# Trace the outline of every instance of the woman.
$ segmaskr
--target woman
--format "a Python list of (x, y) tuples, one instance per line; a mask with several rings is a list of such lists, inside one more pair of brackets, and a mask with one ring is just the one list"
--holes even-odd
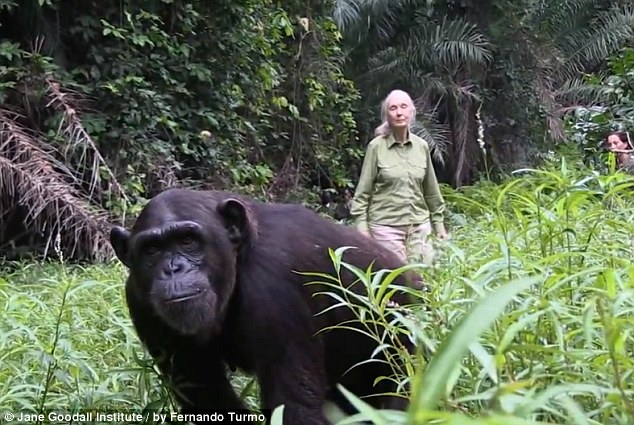
[(606, 140), (606, 144), (608, 149), (616, 154), (617, 164), (619, 168), (630, 173), (634, 173), (634, 158), (632, 158), (632, 154), (634, 151), (629, 136), (628, 132), (614, 132), (609, 134)]
[(432, 163), (428, 144), (410, 131), (410, 127), (415, 118), (416, 111), (411, 97), (405, 91), (393, 90), (383, 101), (381, 111), (383, 122), (375, 131), (375, 137), (368, 145), (350, 212), (350, 216), (355, 223), (358, 230), (376, 240), (405, 260), (423, 261), (431, 265), (432, 259), (432, 248), (428, 239), (433, 229), (441, 240), (449, 237), (443, 223), (445, 207)]

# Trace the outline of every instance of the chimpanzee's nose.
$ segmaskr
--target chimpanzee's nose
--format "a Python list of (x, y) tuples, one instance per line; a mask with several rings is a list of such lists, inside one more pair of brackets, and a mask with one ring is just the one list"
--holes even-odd
[(166, 262), (163, 268), (163, 274), (165, 278), (173, 277), (171, 276), (181, 273), (186, 270), (186, 261), (182, 258), (172, 258)]

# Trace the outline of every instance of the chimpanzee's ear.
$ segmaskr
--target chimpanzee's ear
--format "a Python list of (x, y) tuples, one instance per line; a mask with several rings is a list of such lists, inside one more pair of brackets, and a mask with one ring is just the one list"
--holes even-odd
[(238, 247), (250, 246), (257, 234), (257, 223), (247, 204), (235, 198), (228, 198), (218, 203), (217, 210), (223, 221), (223, 223), (227, 229), (231, 243)]
[(111, 229), (110, 234), (110, 243), (113, 248), (115, 253), (117, 257), (126, 267), (130, 268), (129, 244), (130, 236), (130, 232), (126, 229), (120, 226), (116, 226)]

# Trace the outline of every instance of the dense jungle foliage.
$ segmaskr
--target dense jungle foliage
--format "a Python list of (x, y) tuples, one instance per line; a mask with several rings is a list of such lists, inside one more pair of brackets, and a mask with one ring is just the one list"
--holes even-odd
[(629, 117), (631, 51), (621, 49), (633, 40), (634, 7), (627, 1), (599, 0), (444, 0), (334, 0), (314, 2), (255, 0), (187, 2), (173, 0), (107, 1), (65, 0), (0, 0), (0, 253), (19, 257), (22, 247), (39, 255), (49, 253), (58, 233), (67, 256), (78, 259), (103, 259), (111, 255), (103, 233), (109, 221), (132, 218), (149, 198), (166, 187), (178, 185), (238, 190), (264, 199), (317, 204), (319, 189), (355, 187), (365, 147), (379, 121), (379, 103), (391, 88), (404, 88), (416, 99), (418, 115), (415, 131), (430, 141), (440, 180), (455, 188), (483, 179), (497, 179), (518, 167), (536, 165), (563, 144), (569, 149), (587, 149), (591, 161), (605, 128)]

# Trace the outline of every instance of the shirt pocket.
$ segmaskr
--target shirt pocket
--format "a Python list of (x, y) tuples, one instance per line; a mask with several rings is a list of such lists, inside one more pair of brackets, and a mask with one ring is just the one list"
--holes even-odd
[(389, 169), (394, 167), (401, 166), (401, 160), (397, 157), (393, 155), (385, 155), (385, 157), (383, 158), (379, 158), (377, 164), (379, 169)]
[(409, 163), (408, 166), (410, 174), (410, 175), (416, 182), (421, 183), (424, 181), (426, 175), (427, 169), (426, 164), (414, 163)]
[(378, 171), (379, 179), (384, 182), (393, 182), (399, 180), (407, 179), (408, 175), (406, 168), (399, 161), (391, 159), (383, 159), (378, 162)]

